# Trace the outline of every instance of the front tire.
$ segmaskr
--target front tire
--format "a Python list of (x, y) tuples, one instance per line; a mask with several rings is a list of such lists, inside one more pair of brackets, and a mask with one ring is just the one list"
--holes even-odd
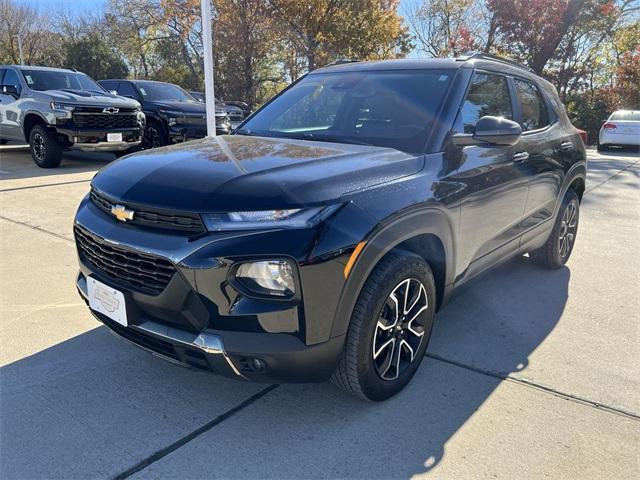
[(164, 146), (168, 144), (168, 139), (161, 124), (155, 121), (149, 121), (146, 126), (144, 131), (142, 143), (142, 149), (151, 149), (160, 147)]
[(430, 337), (435, 313), (436, 299), (435, 285), (432, 273), (427, 263), (419, 257), (392, 253), (383, 259), (372, 272), (361, 291), (352, 315), (343, 352), (332, 378), (333, 383), (359, 398), (371, 401), (383, 401), (398, 393), (408, 384), (420, 365)]
[(63, 150), (55, 134), (47, 130), (45, 126), (41, 125), (35, 125), (31, 130), (29, 134), (29, 142), (31, 154), (34, 161), (40, 168), (53, 168), (58, 167), (61, 161)]
[(579, 219), (579, 210), (580, 204), (578, 196), (574, 190), (569, 190), (565, 195), (553, 229), (549, 237), (544, 245), (538, 249), (529, 252), (530, 258), (533, 264), (549, 269), (557, 269), (563, 267), (568, 260), (572, 252), (575, 242), (577, 234)]

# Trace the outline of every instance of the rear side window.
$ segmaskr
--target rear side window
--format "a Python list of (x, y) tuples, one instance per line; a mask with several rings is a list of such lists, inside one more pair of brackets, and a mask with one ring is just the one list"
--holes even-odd
[(98, 82), (105, 90), (110, 91), (117, 90), (117, 86), (118, 82), (110, 81), (102, 81)]
[(474, 75), (461, 111), (461, 116), (465, 133), (473, 133), (476, 124), (479, 119), (484, 116), (490, 116), (503, 117), (509, 119), (513, 119), (513, 112), (506, 77), (499, 75), (484, 73), (475, 73)]
[(534, 130), (543, 128), (549, 125), (549, 116), (546, 105), (538, 88), (534, 85), (528, 82), (518, 79), (514, 79), (517, 97), (521, 107), (521, 125), (524, 131)]
[(610, 116), (609, 120), (628, 121), (640, 121), (640, 111), (616, 111)]

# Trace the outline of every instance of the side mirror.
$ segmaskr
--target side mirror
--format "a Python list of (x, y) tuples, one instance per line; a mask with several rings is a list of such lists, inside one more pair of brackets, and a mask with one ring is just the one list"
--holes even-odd
[(109, 90), (109, 93), (113, 95), (116, 95), (117, 97), (118, 93), (117, 90)]
[(511, 120), (499, 117), (489, 116), (484, 116), (477, 121), (473, 134), (456, 134), (452, 136), (453, 143), (458, 146), (463, 146), (485, 144), (501, 145), (512, 146), (518, 143), (523, 130), (518, 123)]
[(6, 95), (10, 95), (17, 99), (19, 96), (18, 90), (17, 90), (16, 86), (12, 85), (2, 85), (1, 89), (3, 94)]

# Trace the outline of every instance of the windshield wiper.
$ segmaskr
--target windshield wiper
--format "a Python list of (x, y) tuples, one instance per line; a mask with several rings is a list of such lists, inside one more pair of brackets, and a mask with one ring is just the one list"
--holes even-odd
[(258, 133), (249, 129), (238, 129), (233, 132), (233, 133), (238, 135), (249, 136), (258, 136)]
[[(299, 138), (307, 140), (312, 140), (324, 142), (342, 143), (349, 144), (369, 146), (373, 146), (372, 144), (360, 141), (342, 137), (326, 135), (320, 135), (312, 133), (299, 134)], [(297, 138), (296, 136), (291, 138)]]

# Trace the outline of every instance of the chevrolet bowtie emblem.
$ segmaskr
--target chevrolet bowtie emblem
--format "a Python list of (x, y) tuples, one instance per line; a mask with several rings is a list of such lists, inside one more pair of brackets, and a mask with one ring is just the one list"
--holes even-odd
[(120, 221), (125, 222), (133, 219), (134, 215), (134, 211), (126, 209), (123, 205), (116, 204), (111, 207), (111, 213)]

